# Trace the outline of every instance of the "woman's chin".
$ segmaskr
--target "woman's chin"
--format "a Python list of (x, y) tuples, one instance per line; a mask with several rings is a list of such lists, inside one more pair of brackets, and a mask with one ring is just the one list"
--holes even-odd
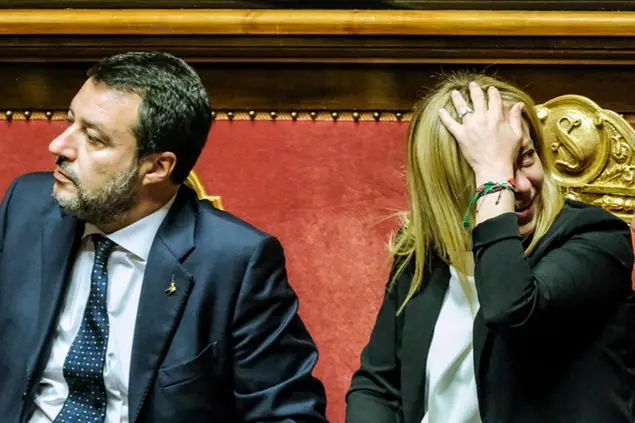
[(525, 237), (526, 236), (530, 235), (535, 229), (535, 220), (532, 219), (531, 221), (524, 224), (519, 224), (519, 229), (521, 236)]

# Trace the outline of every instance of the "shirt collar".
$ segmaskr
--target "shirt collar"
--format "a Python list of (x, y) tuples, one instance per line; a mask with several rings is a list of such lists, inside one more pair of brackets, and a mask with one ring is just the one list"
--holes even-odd
[(120, 247), (135, 255), (143, 261), (147, 261), (154, 238), (176, 197), (176, 194), (163, 206), (151, 214), (119, 230), (107, 235), (91, 223), (86, 222), (82, 239), (93, 234), (101, 234), (113, 241)]

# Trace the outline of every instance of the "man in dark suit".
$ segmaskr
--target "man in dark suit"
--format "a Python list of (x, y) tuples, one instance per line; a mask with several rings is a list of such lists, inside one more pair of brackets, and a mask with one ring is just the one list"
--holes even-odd
[(6, 193), (0, 212), (0, 414), (2, 422), (132, 422), (325, 422), (325, 396), (322, 384), (311, 375), (317, 360), (317, 349), (297, 313), (298, 299), (287, 281), (282, 247), (276, 239), (199, 199), (183, 183), (204, 146), (212, 120), (208, 99), (198, 75), (180, 59), (162, 53), (127, 53), (103, 60), (88, 72), (88, 79), (71, 103), (67, 129), (48, 147), (57, 160), (54, 173), (29, 174), (16, 179)]

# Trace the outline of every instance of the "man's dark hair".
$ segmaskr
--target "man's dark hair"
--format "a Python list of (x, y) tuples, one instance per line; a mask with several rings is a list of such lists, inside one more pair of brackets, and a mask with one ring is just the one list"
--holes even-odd
[(139, 95), (142, 100), (140, 106), (137, 126), (133, 129), (138, 145), (138, 155), (140, 159), (154, 153), (169, 151), (175, 153), (177, 160), (171, 178), (174, 183), (182, 183), (194, 166), (206, 142), (211, 124), (211, 109), (205, 88), (198, 74), (181, 59), (166, 53), (154, 52), (129, 52), (104, 59), (89, 70), (86, 75), (97, 83), (103, 83), (115, 90)]

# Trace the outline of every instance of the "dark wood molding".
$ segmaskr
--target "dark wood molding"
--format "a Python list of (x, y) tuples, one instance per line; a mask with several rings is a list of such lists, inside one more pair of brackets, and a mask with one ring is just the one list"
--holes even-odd
[(110, 8), (116, 9), (129, 8), (133, 9), (152, 8), (198, 8), (239, 9), (374, 9), (381, 10), (385, 9), (436, 10), (580, 10), (596, 11), (601, 10), (612, 11), (635, 11), (635, 3), (631, 0), (101, 0), (97, 3), (93, 0), (0, 0), (0, 8), (15, 9), (33, 8), (52, 9), (79, 8), (97, 9)]
[(0, 62), (40, 62), (47, 61), (91, 63), (105, 56), (133, 50), (156, 50), (169, 52), (192, 62), (240, 63), (244, 62), (261, 63), (369, 63), (419, 64), (430, 63), (461, 64), (519, 64), (630, 65), (635, 64), (635, 37), (499, 37), (433, 36), (283, 36), (206, 35), (168, 36), (0, 36)]

